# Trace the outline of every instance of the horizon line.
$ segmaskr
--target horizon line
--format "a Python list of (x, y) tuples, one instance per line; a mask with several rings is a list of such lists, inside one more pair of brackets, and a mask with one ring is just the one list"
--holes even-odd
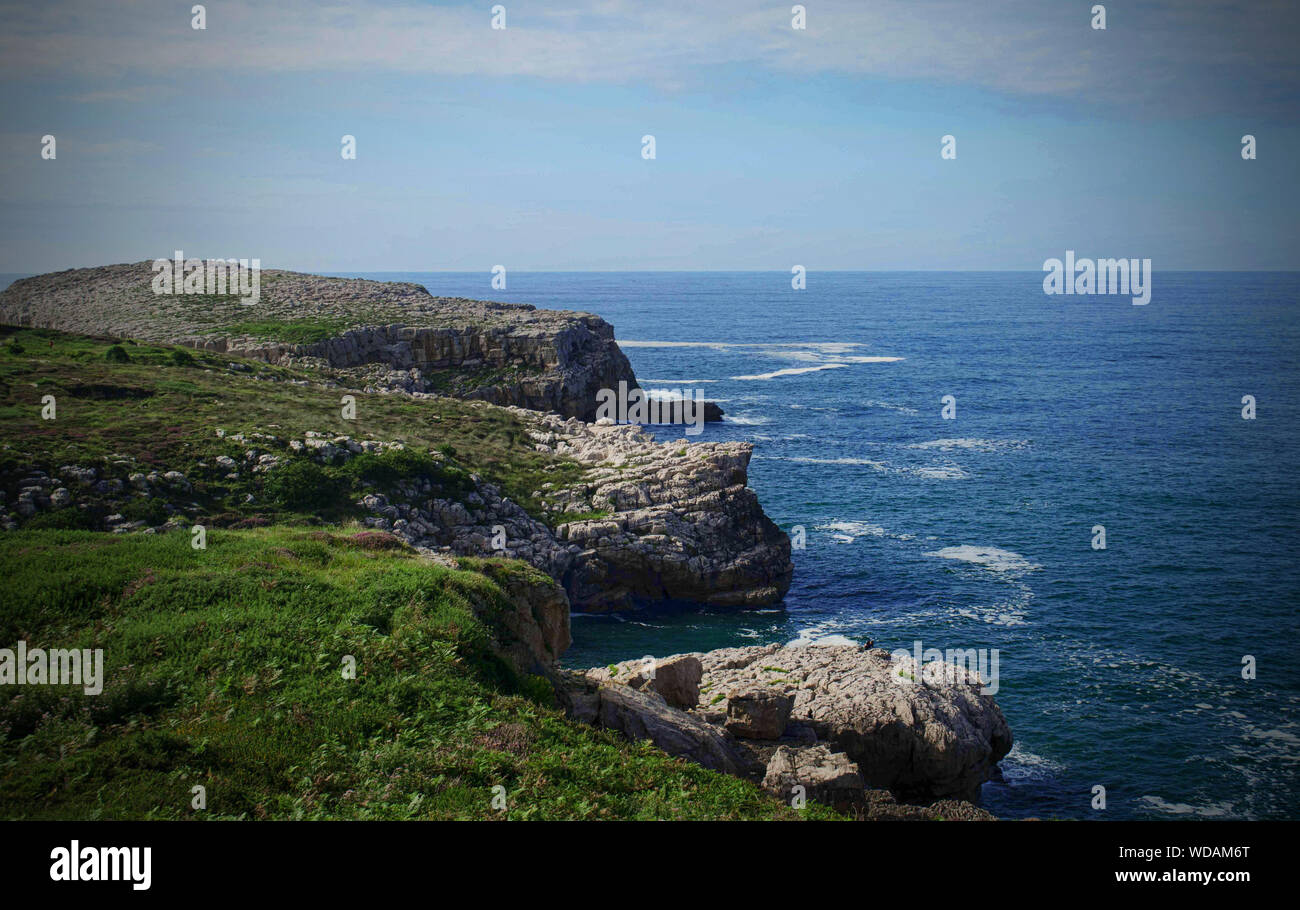
[[(507, 269), (507, 274), (638, 274), (648, 273), (663, 274), (792, 274), (787, 270), (775, 269), (538, 269)], [(317, 268), (274, 266), (261, 266), (262, 270), (296, 272), (321, 275), (332, 273), (399, 274), (436, 274), (455, 275), (492, 274), (491, 269), (350, 268)], [(839, 274), (848, 273), (869, 274), (931, 273), (988, 274), (1042, 274), (1046, 269), (1018, 268), (988, 269), (908, 268), (865, 269), (855, 268), (809, 268), (806, 273)], [(1152, 269), (1153, 272), (1178, 273), (1300, 273), (1300, 266), (1281, 268), (1176, 268)], [(98, 268), (129, 263), (104, 263), (91, 266), (73, 266), (37, 272), (27, 271), (0, 271), (1, 276), (33, 277), (67, 271)]]

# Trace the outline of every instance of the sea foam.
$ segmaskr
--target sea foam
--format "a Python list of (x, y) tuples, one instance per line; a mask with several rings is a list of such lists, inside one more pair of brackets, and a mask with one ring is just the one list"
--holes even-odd
[(965, 545), (942, 548), (936, 551), (928, 552), (924, 555), (976, 564), (995, 572), (1011, 572), (1015, 573), (1033, 571), (1042, 567), (1032, 563), (1024, 557), (1014, 552), (994, 547)]

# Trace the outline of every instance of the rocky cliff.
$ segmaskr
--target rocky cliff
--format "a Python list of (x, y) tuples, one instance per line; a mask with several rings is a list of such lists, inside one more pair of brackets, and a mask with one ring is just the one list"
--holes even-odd
[(65, 271), (18, 280), (0, 294), (0, 323), (182, 344), (202, 350), (239, 355), (278, 364), (326, 367), (347, 381), (376, 387), (448, 394), (593, 420), (600, 388), (637, 387), (635, 376), (608, 323), (592, 314), (537, 309), (532, 306), (433, 296), (416, 284), (316, 276), (278, 270), (262, 270), (258, 302), (245, 306), (235, 294), (155, 294), (150, 261)]
[[(746, 479), (752, 447), (739, 443), (657, 443), (638, 427), (593, 424), (598, 389), (637, 388), (629, 363), (613, 339), (613, 328), (596, 316), (433, 296), (417, 285), (263, 271), (258, 302), (246, 308), (233, 295), (154, 294), (150, 262), (62, 272), (21, 280), (0, 294), (0, 322), (187, 346), (223, 361), (233, 377), (248, 373), (249, 358), (281, 369), (252, 371), (260, 380), (400, 396), (418, 407), (429, 398), (475, 399), (509, 409), (528, 430), (524, 440), (557, 468), (581, 465), (579, 475), (562, 470), (535, 492), (547, 512), (529, 511), (480, 477), (468, 496), (435, 495), (431, 486), (413, 479), (396, 490), (375, 490), (358, 501), (373, 524), (423, 549), (466, 555), (515, 557), (527, 561), (563, 585), (575, 610), (607, 612), (665, 601), (739, 608), (778, 604), (790, 586), (792, 572), (789, 538), (766, 517)], [(337, 468), (355, 454), (401, 446), (394, 437), (356, 440), (312, 428), (300, 437), (252, 432), (243, 465), (227, 454), (209, 481), (243, 483), (304, 457)], [(52, 478), (59, 463), (34, 465), (11, 486), (17, 513), (0, 520), (13, 526), (71, 503), (84, 511), (90, 504)], [(105, 530), (128, 531), (154, 526), (125, 506), (132, 495), (164, 500), (172, 509), (192, 510), (177, 491), (140, 470), (137, 483), (104, 492), (95, 506)], [(249, 490), (249, 502), (264, 499), (258, 490)], [(162, 464), (159, 476), (181, 465)]]
[[(754, 492), (747, 487), (747, 468), (753, 447), (746, 443), (657, 443), (637, 426), (594, 424), (516, 409), (512, 412), (529, 425), (537, 450), (573, 459), (589, 468), (579, 484), (545, 487), (552, 523), (537, 520), (491, 485), (483, 483), (465, 500), (442, 498), (410, 485), (391, 496), (372, 494), (361, 500), (375, 527), (391, 531), (417, 547), (466, 555), (495, 555), (526, 560), (562, 583), (575, 610), (597, 612), (627, 610), (647, 602), (674, 601), (743, 608), (779, 603), (790, 586), (793, 571), (789, 538), (765, 516)], [(566, 521), (566, 515), (599, 515)]]

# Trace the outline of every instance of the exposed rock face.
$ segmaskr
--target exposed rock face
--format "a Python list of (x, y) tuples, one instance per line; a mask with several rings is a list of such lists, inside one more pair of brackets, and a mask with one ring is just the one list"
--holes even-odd
[[(744, 773), (785, 798), (796, 783), (802, 784), (810, 797), (836, 805), (873, 806), (877, 816), (886, 811), (884, 798), (853, 788), (885, 788), (900, 798), (920, 802), (948, 799), (972, 802), (1013, 744), (1010, 729), (992, 697), (981, 693), (979, 676), (959, 668), (939, 679), (926, 675), (923, 685), (911, 658), (892, 660), (888, 651), (850, 646), (769, 646), (719, 650), (685, 656), (698, 658), (702, 669), (701, 703), (689, 712), (723, 734), (741, 757)], [(582, 676), (585, 685), (618, 688), (623, 680), (634, 681), (643, 661), (631, 661), (608, 668), (593, 668)], [(974, 817), (959, 806), (948, 807), (946, 817)], [(909, 814), (900, 808), (901, 817), (930, 817)]]
[(759, 690), (759, 691), (732, 692), (727, 699), (726, 719), (723, 726), (736, 737), (765, 740), (777, 740), (784, 734), (794, 703), (793, 697), (775, 692)]
[(585, 490), (566, 491), (566, 512), (608, 512), (605, 517), (568, 522), (557, 526), (557, 536), (577, 549), (574, 572), (566, 582), (572, 600), (587, 612), (627, 609), (639, 600), (679, 600), (725, 607), (750, 607), (778, 603), (789, 588), (793, 573), (789, 538), (765, 515), (754, 492), (745, 485), (752, 446), (746, 443), (657, 444), (639, 427), (590, 425), (542, 418), (546, 432), (534, 435), (539, 447), (593, 466), (584, 481)]
[(697, 706), (699, 698), (699, 686), (702, 675), (702, 666), (696, 657), (689, 655), (679, 655), (661, 660), (651, 660), (638, 663), (634, 661), (611, 672), (608, 668), (595, 668), (587, 673), (589, 680), (598, 683), (614, 682), (639, 691), (652, 691), (659, 694), (669, 705), (686, 711)]
[(861, 803), (864, 798), (865, 784), (857, 765), (844, 754), (831, 752), (824, 744), (801, 749), (784, 746), (779, 747), (766, 767), (762, 786), (784, 802), (790, 802), (797, 786), (803, 786), (805, 797), (843, 810)]
[[(268, 269), (261, 272), (259, 301), (251, 306), (240, 305), (238, 297), (154, 294), (151, 262), (85, 268), (20, 279), (0, 294), (0, 322), (185, 345), (287, 365), (308, 363), (368, 377), (382, 385), (391, 379), (410, 391), (436, 391), (594, 420), (597, 391), (624, 383), (636, 389), (636, 378), (608, 323), (591, 314), (536, 309), (532, 306), (437, 297), (415, 284), (325, 277)], [(319, 326), (326, 337), (303, 344), (277, 340), (274, 326), (252, 336), (240, 328), (252, 322)], [(423, 374), (457, 372), (435, 381)]]
[[(888, 651), (849, 646), (774, 646), (726, 649), (699, 655), (704, 671), (702, 689), (721, 693), (771, 691), (793, 696), (792, 719), (808, 722), (821, 742), (832, 744), (858, 764), (869, 786), (886, 788), (905, 798), (932, 799), (950, 797), (974, 801), (981, 785), (993, 775), (996, 764), (1009, 752), (1013, 741), (1007, 722), (991, 696), (980, 693), (981, 683), (975, 674), (959, 671), (950, 679), (914, 682), (918, 671), (910, 657), (893, 661)], [(725, 700), (706, 709), (715, 714), (727, 711)]]
[(387, 370), (411, 370), (413, 382), (403, 384), (415, 391), (434, 391), (438, 386), (418, 374), (441, 370), (477, 371), (486, 374), (483, 383), (452, 387), (462, 397), (594, 420), (598, 390), (617, 387), (619, 380), (636, 384), (629, 362), (614, 342), (612, 326), (596, 316), (566, 312), (564, 321), (548, 316), (534, 320), (532, 315), (546, 312), (519, 308), (510, 325), (486, 329), (474, 324), (430, 329), (399, 324), (353, 329), (336, 338), (310, 345), (226, 348), (277, 363), (290, 363), (306, 358), (318, 358), (330, 367), (347, 370), (379, 363)]
[(497, 649), (522, 673), (547, 674), (571, 643), (570, 628), (570, 606), (564, 590), (550, 579), (540, 574), (528, 576), (518, 573), (511, 573), (498, 579), (509, 599), (509, 609), (493, 615), (490, 627), (496, 630), (498, 635)]
[[(459, 555), (495, 555), (525, 560), (563, 583), (574, 610), (589, 612), (628, 610), (648, 601), (672, 600), (740, 608), (778, 603), (789, 588), (793, 572), (788, 537), (767, 518), (747, 482), (747, 468), (752, 449), (748, 443), (655, 443), (650, 435), (635, 426), (590, 424), (516, 409), (517, 414), (536, 428), (531, 431), (538, 448), (566, 456), (592, 468), (577, 488), (548, 490), (556, 509), (554, 531), (484, 482), (466, 503), (429, 497), (425, 490), (411, 488), (401, 502), (375, 493), (360, 502), (375, 515), (375, 526), (391, 531), (419, 548), (446, 548)], [(563, 523), (564, 513), (588, 514), (603, 511), (604, 517)], [(505, 530), (504, 548), (493, 548), (494, 528)]]
[(617, 731), (634, 740), (648, 740), (670, 755), (684, 757), (710, 769), (738, 775), (745, 772), (747, 762), (726, 735), (715, 727), (686, 712), (670, 707), (659, 694), (651, 690), (640, 691), (617, 684), (594, 685), (570, 674), (568, 697), (573, 717), (604, 728)]

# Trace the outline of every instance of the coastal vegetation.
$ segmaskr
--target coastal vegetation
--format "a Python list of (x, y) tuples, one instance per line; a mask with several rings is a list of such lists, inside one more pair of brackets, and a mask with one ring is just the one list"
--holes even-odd
[[(493, 621), (508, 606), (505, 588), (514, 577), (536, 571), (518, 562), (498, 560), (483, 572), (449, 568), (424, 559), (389, 535), (340, 527), (278, 527), (210, 532), (205, 550), (193, 549), (188, 534), (128, 535), (43, 530), (0, 534), (0, 561), (7, 575), (0, 620), (0, 641), (104, 650), (103, 694), (88, 697), (76, 686), (5, 686), (0, 689), (0, 817), (90, 819), (673, 819), (831, 818), (835, 813), (812, 804), (798, 813), (748, 783), (564, 718), (545, 678), (522, 674), (497, 655), (503, 629)], [(502, 788), (505, 809), (493, 808), (494, 787)], [(355, 679), (345, 677), (346, 657), (355, 659)], [(193, 808), (201, 786), (206, 809)]]
[[(133, 472), (180, 471), (194, 486), (172, 504), (193, 518), (203, 514), (220, 526), (251, 518), (266, 521), (341, 519), (361, 514), (348, 495), (418, 477), (432, 478), (446, 493), (464, 492), (471, 471), (494, 484), (537, 519), (548, 520), (543, 487), (576, 484), (585, 470), (572, 460), (536, 450), (521, 423), (508, 410), (453, 398), (415, 400), (395, 395), (350, 393), (356, 400), (355, 419), (344, 419), (340, 393), (311, 371), (172, 346), (88, 337), (47, 330), (0, 327), (0, 384), (6, 392), (0, 415), (5, 431), (0, 456), (0, 484), (13, 504), (17, 481), (34, 468), (53, 475), (61, 465), (96, 465), (101, 477), (127, 482)], [(323, 465), (284, 449), (284, 442), (311, 433), (367, 437), (400, 444), (406, 449), (361, 455), (341, 466)], [(217, 470), (220, 457), (242, 462), (251, 446), (288, 460), (285, 474)], [(87, 508), (39, 516), (62, 527), (96, 527), (109, 504), (90, 500)], [(43, 417), (42, 400), (53, 395), (56, 409), (53, 420)]]

